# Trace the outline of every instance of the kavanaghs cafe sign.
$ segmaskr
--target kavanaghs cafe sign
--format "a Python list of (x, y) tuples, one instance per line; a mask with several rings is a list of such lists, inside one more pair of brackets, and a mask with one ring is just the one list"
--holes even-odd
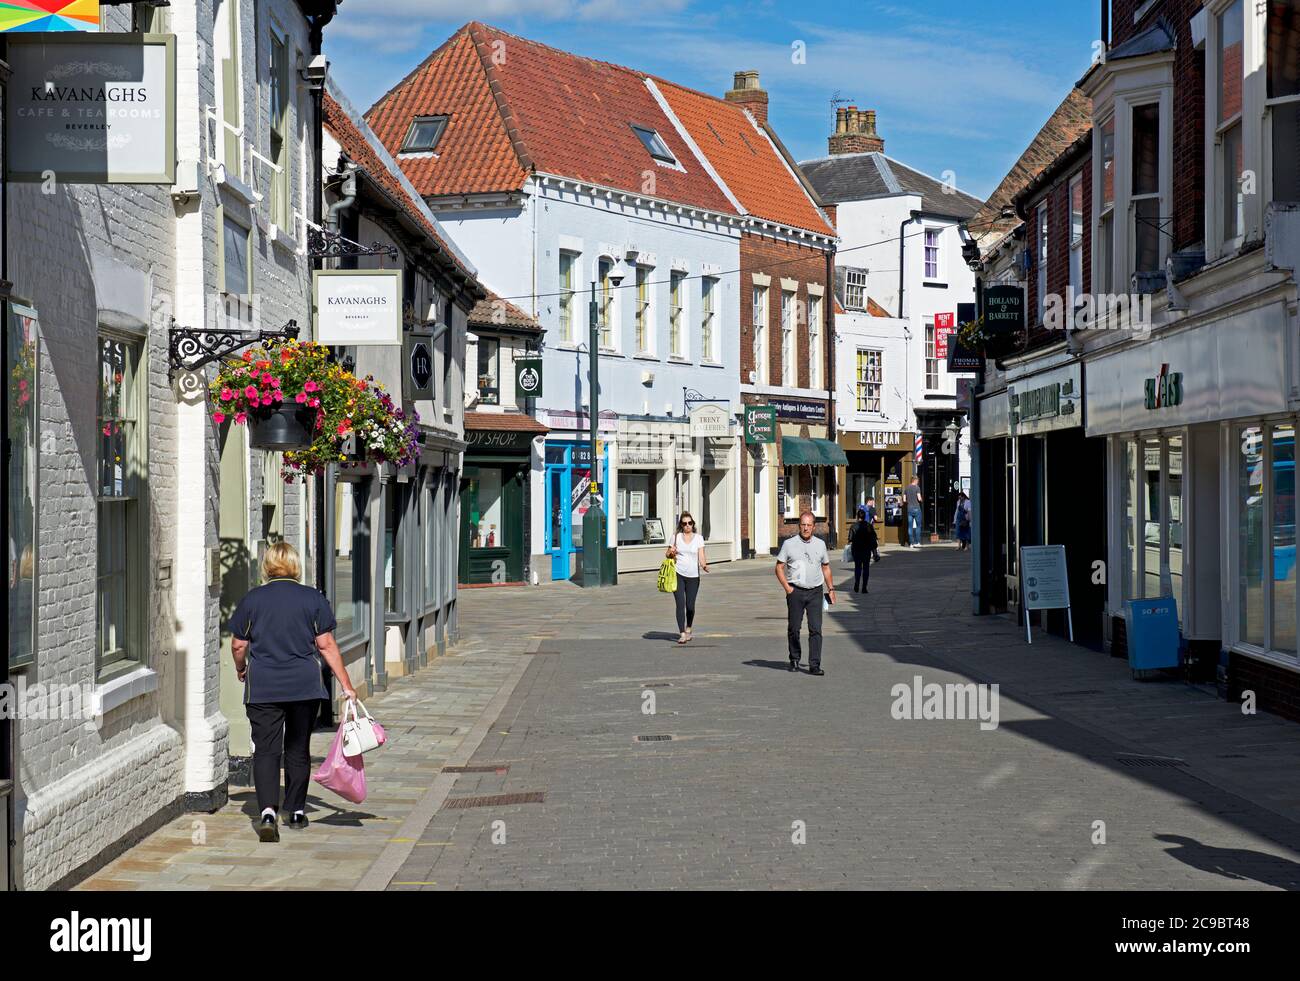
[(315, 340), (322, 344), (343, 346), (362, 345), (402, 345), (403, 338), (401, 270), (318, 270), (313, 273), (313, 289), (316, 314)]
[(174, 36), (73, 33), (7, 34), (7, 60), (12, 72), (6, 91), (5, 140), (7, 178), (20, 181), (56, 181), (62, 183), (175, 183), (175, 40)]

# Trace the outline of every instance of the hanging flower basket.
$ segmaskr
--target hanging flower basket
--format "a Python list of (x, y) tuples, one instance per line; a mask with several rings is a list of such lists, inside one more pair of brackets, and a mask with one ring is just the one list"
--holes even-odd
[(970, 350), (979, 352), (987, 357), (995, 359), (1004, 357), (1019, 349), (1022, 345), (1021, 331), (1006, 331), (990, 330), (985, 321), (985, 317), (981, 316), (976, 320), (960, 325), (956, 332), (956, 337), (961, 346)]
[(250, 442), (258, 448), (284, 450), (283, 476), (286, 480), (321, 472), (330, 463), (348, 462), (351, 436), (357, 459), (406, 465), (419, 457), (417, 414), (406, 415), (371, 375), (362, 380), (328, 359), (328, 348), (313, 342), (290, 341), (246, 350), (240, 359), (222, 365), (210, 387), (214, 421), (220, 424), (228, 418), (238, 425), (250, 424)]

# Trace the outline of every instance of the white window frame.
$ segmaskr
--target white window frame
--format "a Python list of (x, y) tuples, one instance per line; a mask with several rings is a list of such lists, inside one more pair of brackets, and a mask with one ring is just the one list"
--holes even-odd
[[(943, 228), (938, 226), (928, 226), (924, 228), (922, 240), (923, 248), (923, 277), (925, 282), (941, 282), (943, 277), (943, 268), (942, 263), (943, 255), (942, 244)], [(931, 266), (930, 256), (931, 249), (934, 253), (933, 264), (933, 275), (930, 270)], [(929, 244), (933, 235), (933, 245)]]
[(786, 519), (796, 519), (799, 515), (800, 511), (798, 486), (800, 482), (798, 466), (785, 465), (784, 469), (785, 491), (785, 507), (783, 515)]
[(701, 360), (707, 363), (717, 363), (718, 359), (715, 349), (716, 341), (716, 307), (719, 278), (705, 275), (701, 280)]
[[(1245, 59), (1248, 82), (1243, 97), (1247, 115), (1245, 168), (1249, 170), (1251, 163), (1249, 155), (1254, 148), (1261, 147), (1263, 154), (1262, 164), (1256, 168), (1262, 186), (1255, 195), (1247, 197), (1247, 221), (1251, 239), (1258, 238), (1266, 207), (1274, 200), (1274, 166), (1275, 152), (1273, 144), (1273, 109), (1280, 106), (1295, 107), (1300, 101), (1300, 94), (1270, 98), (1267, 94), (1267, 12), (1259, 10), (1259, 4), (1246, 2), (1246, 46)], [(1252, 139), (1256, 105), (1263, 105), (1259, 123), (1262, 130), (1257, 139)]]
[[(243, 69), (240, 7), (239, 0), (223, 0), (214, 31), (215, 53), (219, 79), (216, 92), (219, 107), (216, 138), (222, 148), (220, 158), (228, 173), (240, 181), (244, 180), (243, 145), (245, 139), (242, 73)], [(227, 86), (227, 71), (233, 73), (233, 85)]]
[(766, 385), (768, 381), (767, 330), (769, 322), (768, 311), (769, 285), (754, 284), (753, 289), (752, 315), (753, 325), (753, 352), (755, 364), (756, 384)]
[[(1104, 197), (1105, 162), (1104, 151), (1105, 131), (1108, 125), (1112, 131), (1111, 158), (1111, 170), (1115, 172), (1118, 165), (1116, 146), (1116, 122), (1113, 112), (1107, 118), (1099, 120), (1095, 127), (1093, 144), (1097, 151), (1093, 154), (1094, 176), (1094, 205), (1092, 209), (1094, 228), (1092, 256), (1093, 271), (1092, 276), (1093, 292), (1099, 294), (1114, 292), (1116, 280), (1116, 236), (1115, 232), (1117, 189), (1113, 193), (1110, 203), (1106, 204)], [(1116, 188), (1117, 174), (1112, 173), (1112, 188)]]
[[(1159, 99), (1132, 100), (1129, 106), (1129, 172), (1126, 190), (1129, 201), (1126, 235), (1129, 252), (1128, 273), (1130, 277), (1138, 271), (1135, 266), (1139, 233), (1138, 208), (1141, 203), (1155, 201), (1158, 220), (1172, 216), (1171, 197), (1167, 192), (1162, 172), (1166, 166), (1165, 127), (1170, 124), (1171, 118), (1165, 114)], [(1138, 194), (1133, 188), (1132, 148), (1134, 143), (1136, 112), (1154, 105), (1156, 109), (1158, 154), (1157, 191)], [(1157, 261), (1154, 269), (1140, 271), (1151, 272), (1162, 270), (1169, 250), (1168, 240), (1173, 228), (1167, 224), (1163, 224), (1150, 230), (1157, 240)]]
[[(1082, 266), (1084, 231), (1086, 220), (1086, 203), (1083, 199), (1083, 174), (1081, 170), (1069, 180), (1067, 189), (1069, 220), (1069, 286), (1072, 291), (1073, 303), (1079, 304), (1083, 288)], [(1080, 211), (1076, 212), (1074, 206), (1076, 188), (1080, 203)]]
[(686, 272), (679, 270), (671, 270), (669, 276), (668, 291), (669, 353), (672, 358), (684, 360), (689, 356), (686, 328), (686, 297), (685, 284), (688, 278)]
[(797, 383), (797, 371), (795, 341), (796, 333), (796, 320), (795, 305), (797, 301), (797, 293), (789, 290), (781, 289), (781, 382), (784, 387), (795, 387)]
[(653, 283), (654, 267), (638, 264), (634, 268), (634, 347), (637, 355), (653, 357), (655, 348), (654, 305), (653, 300)]
[[(1087, 92), (1094, 98), (1094, 146), (1098, 148), (1093, 157), (1093, 292), (1129, 293), (1133, 269), (1136, 221), (1135, 206), (1132, 195), (1133, 109), (1153, 103), (1158, 106), (1160, 158), (1158, 168), (1158, 214), (1163, 217), (1172, 216), (1173, 152), (1173, 69), (1174, 55), (1173, 51), (1107, 64), (1098, 87)], [(1102, 211), (1102, 128), (1112, 118), (1114, 122), (1114, 180), (1115, 198), (1113, 210)], [(1102, 267), (1106, 259), (1101, 228), (1108, 215), (1113, 216), (1114, 234), (1109, 277)], [(1171, 237), (1168, 229), (1158, 235), (1159, 246), (1158, 265), (1162, 270), (1170, 249)]]
[(857, 311), (866, 311), (869, 299), (868, 290), (868, 270), (860, 267), (844, 267), (845, 276), (844, 297), (844, 305), (846, 310)]
[(818, 390), (821, 386), (821, 346), (822, 296), (810, 292), (808, 300), (808, 388)]
[(560, 292), (558, 314), (559, 342), (565, 344), (575, 343), (574, 332), (574, 309), (576, 302), (576, 291), (575, 274), (580, 262), (580, 254), (570, 250), (561, 249), (557, 271)]
[[(293, 75), (294, 54), (290, 34), (273, 20), (269, 28), (267, 105), (268, 117), (268, 155), (275, 167), (271, 172), (271, 190), (269, 204), (270, 220), (287, 234), (293, 230), (294, 199), (291, 162), (293, 158), (294, 148), (293, 105), (297, 89)], [(282, 101), (283, 118), (278, 127), (274, 114), (271, 96), (276, 80), (275, 52), (277, 45), (283, 50), (284, 63)], [(277, 158), (271, 142), (278, 134), (281, 140), (281, 152)]]
[(924, 319), (923, 332), (924, 377), (925, 391), (938, 391), (940, 387), (937, 351), (937, 333), (934, 315), (927, 315)]
[[(601, 352), (619, 354), (620, 346), (617, 291), (609, 278), (617, 267), (617, 262), (612, 256), (603, 255), (596, 258), (594, 278), (597, 284), (597, 302), (598, 344)], [(602, 272), (603, 264), (608, 264), (608, 269)]]

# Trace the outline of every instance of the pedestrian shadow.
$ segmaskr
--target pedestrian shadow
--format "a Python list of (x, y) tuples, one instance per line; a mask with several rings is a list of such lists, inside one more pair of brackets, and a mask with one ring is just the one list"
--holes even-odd
[[(366, 812), (344, 810), (309, 793), (307, 800), (306, 814), (313, 823), (335, 826), (361, 827), (364, 820), (375, 819), (376, 815)], [(230, 800), (240, 803), (240, 812), (255, 823), (260, 819), (261, 810), (258, 806), (255, 790), (230, 795)], [(323, 811), (331, 812), (322, 817), (318, 815)]]
[(675, 645), (681, 634), (675, 634), (663, 631), (650, 631), (643, 634), (642, 638), (648, 640), (670, 641)]
[(789, 667), (789, 659), (781, 661), (749, 660), (742, 663), (746, 666), (765, 668), (783, 671), (788, 671)]
[(1154, 839), (1176, 846), (1166, 849), (1166, 853), (1189, 866), (1228, 879), (1240, 881), (1254, 881), (1285, 891), (1300, 891), (1300, 863), (1263, 852), (1248, 849), (1211, 847), (1186, 836), (1172, 834), (1155, 834)]

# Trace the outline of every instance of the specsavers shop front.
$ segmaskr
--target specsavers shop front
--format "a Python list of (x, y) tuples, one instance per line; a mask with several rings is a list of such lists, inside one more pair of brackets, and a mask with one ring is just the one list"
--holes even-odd
[(1297, 659), (1296, 518), (1295, 484), (1297, 379), (1289, 348), (1294, 344), (1295, 320), (1282, 303), (1258, 306), (1089, 359), (1087, 367), (1087, 434), (1107, 440), (1109, 534), (1108, 637), (1116, 652), (1126, 650), (1125, 600), (1171, 596), (1175, 598), (1188, 673), (1219, 681), (1223, 692), (1234, 699), (1244, 690), (1255, 691), (1259, 708), (1300, 719), (1300, 663)]

